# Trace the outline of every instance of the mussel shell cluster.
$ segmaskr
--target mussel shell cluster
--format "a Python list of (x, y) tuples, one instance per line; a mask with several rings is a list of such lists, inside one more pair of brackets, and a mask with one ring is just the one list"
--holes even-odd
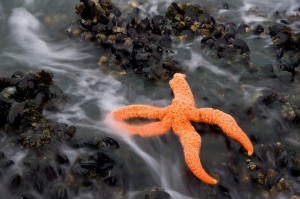
[[(276, 23), (270, 26), (268, 29), (259, 24), (254, 26), (246, 24), (242, 24), (238, 25), (232, 22), (218, 23), (216, 19), (199, 4), (173, 2), (168, 7), (165, 16), (159, 15), (142, 19), (139, 18), (139, 9), (135, 7), (132, 12), (125, 15), (113, 4), (109, 1), (91, 0), (81, 0), (76, 7), (76, 11), (81, 17), (80, 21), (81, 27), (73, 31), (69, 31), (70, 35), (79, 35), (98, 41), (103, 47), (108, 47), (109, 51), (99, 59), (99, 64), (114, 65), (118, 65), (127, 72), (133, 72), (137, 74), (141, 74), (151, 79), (158, 79), (184, 70), (178, 61), (174, 60), (170, 55), (173, 41), (179, 41), (192, 42), (198, 37), (202, 38), (199, 45), (212, 49), (210, 55), (215, 58), (229, 58), (230, 61), (246, 66), (249, 72), (258, 72), (258, 67), (250, 59), (251, 50), (245, 40), (245, 34), (250, 34), (257, 36), (269, 34), (276, 50), (275, 56), (278, 61), (278, 69), (289, 72), (294, 76), (298, 71), (297, 67), (299, 64), (299, 53), (294, 53), (299, 51), (300, 37), (300, 33), (293, 33), (290, 27), (285, 23)], [(222, 6), (229, 9), (227, 4)], [(276, 79), (276, 74), (271, 76)]]
[[(44, 117), (43, 112), (51, 101), (50, 111), (54, 107), (58, 108), (55, 102), (58, 98), (60, 104), (65, 97), (61, 89), (53, 83), (53, 74), (43, 71), (25, 74), (21, 72), (17, 71), (10, 77), (0, 77), (0, 123), (0, 174), (1, 186), (8, 187), (8, 192), (0, 193), (0, 197), (33, 199), (42, 198), (48, 199), (61, 198), (65, 199), (79, 197), (83, 194), (91, 193), (96, 198), (106, 196), (112, 199), (118, 191), (122, 193), (122, 177), (119, 170), (116, 169), (116, 161), (105, 152), (112, 154), (119, 146), (117, 142), (111, 138), (107, 137), (100, 137), (83, 140), (74, 139), (76, 128), (63, 123), (53, 121)], [(74, 155), (72, 156), (66, 151), (73, 151)], [(14, 156), (20, 156), (15, 159)]]
[[(297, 188), (294, 187), (296, 183), (291, 181), (289, 176), (295, 178), (299, 177), (300, 160), (299, 153), (294, 153), (286, 149), (285, 145), (281, 143), (277, 143), (273, 144), (268, 144), (257, 146), (254, 155), (242, 162), (236, 160), (236, 157), (230, 155), (229, 162), (221, 167), (216, 168), (217, 172), (222, 173), (223, 178), (216, 187), (207, 188), (206, 195), (207, 198), (220, 198), (232, 196), (239, 198), (249, 195), (248, 191), (243, 190), (255, 190), (255, 193), (250, 193), (254, 196), (261, 198), (276, 198), (282, 196), (289, 198), (299, 194)], [(236, 190), (242, 190), (237, 194)], [(235, 185), (235, 189), (231, 188)]]
[(166, 15), (171, 22), (173, 29), (173, 33), (177, 38), (185, 40), (190, 41), (199, 36), (202, 38), (199, 45), (210, 48), (213, 52), (212, 55), (217, 58), (221, 58), (228, 57), (234, 60), (238, 58), (233, 56), (235, 55), (240, 56), (239, 60), (243, 61), (243, 64), (248, 65), (250, 60), (250, 50), (247, 44), (243, 39), (239, 37), (239, 34), (244, 33), (248, 31), (249, 27), (245, 24), (238, 26), (234, 23), (230, 22), (222, 24), (223, 23), (217, 23), (215, 19), (198, 4), (180, 3), (172, 3), (168, 8)]
[[(111, 142), (111, 138), (99, 138), (93, 138), (96, 143), (103, 143), (100, 145), (91, 145), (90, 140), (85, 141), (90, 143), (74, 147), (77, 140), (73, 140), (67, 143), (59, 143), (38, 149), (34, 148), (27, 151), (22, 159), (17, 161), (9, 157), (9, 153), (0, 148), (0, 177), (2, 184), (9, 188), (5, 196), (32, 199), (41, 198), (47, 199), (58, 198), (63, 198), (65, 199), (79, 197), (89, 194), (94, 197), (101, 197), (106, 196), (110, 198), (114, 198), (118, 195), (122, 194), (123, 190), (123, 180), (115, 160), (108, 155), (114, 153), (115, 146)], [(20, 146), (15, 145), (15, 150), (21, 150)], [(73, 150), (74, 157), (67, 153)], [(7, 143), (12, 147), (12, 143)], [(16, 166), (19, 167), (16, 171)], [(76, 153), (74, 149), (77, 149)]]
[(131, 72), (142, 75), (150, 79), (159, 79), (172, 76), (176, 72), (183, 71), (182, 67), (180, 67), (177, 61), (173, 60), (170, 55), (170, 51), (172, 40), (170, 36), (171, 32), (171, 28), (166, 17), (158, 15), (151, 18), (147, 17), (143, 19), (138, 19), (138, 9), (133, 9), (133, 11), (126, 16), (122, 15), (121, 11), (108, 0), (104, 1), (98, 0), (81, 0), (80, 2), (76, 7), (76, 12), (80, 15), (81, 19), (80, 20), (81, 28), (69, 32), (70, 35), (79, 35), (84, 36), (88, 35), (88, 38), (97, 42), (107, 49), (107, 55), (104, 54), (99, 61), (99, 65), (104, 64), (119, 65), (121, 69), (127, 72)]
[(286, 71), (290, 72), (293, 76), (300, 70), (296, 68), (298, 67), (300, 63), (300, 32), (298, 33), (294, 33), (288, 25), (276, 23), (270, 27), (269, 28), (269, 35), (270, 35), (275, 49), (275, 53), (279, 68), (284, 71)]
[(0, 77), (0, 105), (1, 111), (0, 115), (1, 121), (0, 126), (5, 126), (5, 128), (10, 129), (18, 136), (20, 144), (21, 144), (25, 147), (41, 147), (46, 144), (48, 144), (53, 140), (67, 140), (73, 137), (75, 131), (75, 127), (54, 122), (43, 117), (42, 113), (47, 103), (55, 100), (55, 96), (59, 98), (59, 93), (62, 93), (58, 87), (54, 85), (52, 80), (53, 76), (52, 74), (44, 71), (40, 71), (42, 72), (24, 74), (21, 72), (15, 72), (10, 78)]

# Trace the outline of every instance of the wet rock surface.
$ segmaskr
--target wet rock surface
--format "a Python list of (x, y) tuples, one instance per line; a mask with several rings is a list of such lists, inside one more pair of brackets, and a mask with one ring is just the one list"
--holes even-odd
[(42, 115), (47, 103), (56, 99), (54, 98), (60, 99), (65, 97), (62, 95), (58, 95), (63, 92), (55, 86), (52, 81), (53, 75), (42, 70), (41, 72), (24, 74), (21, 72), (16, 72), (9, 78), (1, 77), (1, 92), (0, 99), (1, 112), (0, 116), (1, 120), (1, 127), (5, 129), (8, 132), (12, 132), (19, 137), (19, 143), (27, 148), (33, 147), (38, 148), (50, 143), (51, 142), (56, 140), (61, 141), (66, 141), (72, 138), (75, 133), (75, 127), (64, 124), (57, 123), (47, 119)]
[[(299, 152), (288, 150), (286, 143), (277, 142), (276, 144), (256, 145), (256, 149), (255, 154), (248, 159), (245, 154), (245, 162), (238, 162), (235, 156), (230, 156), (230, 161), (225, 165), (219, 166), (214, 170), (218, 173), (222, 173), (222, 179), (215, 187), (205, 187), (206, 193), (206, 197), (211, 198), (244, 198), (248, 193), (244, 191), (247, 190), (253, 192), (253, 196), (260, 198), (278, 198), (282, 197), (286, 198), (299, 197), (299, 183), (296, 179), (299, 173), (293, 171), (298, 169), (296, 169), (299, 162)], [(240, 192), (232, 190), (231, 186), (235, 186)]]
[[(114, 70), (112, 66), (116, 65), (120, 67), (116, 70), (122, 74), (131, 72), (145, 76), (148, 79), (162, 79), (169, 78), (176, 72), (182, 72), (186, 69), (182, 65), (179, 60), (174, 59), (172, 47), (179, 42), (198, 42), (201, 47), (210, 49), (209, 56), (213, 59), (222, 59), (245, 66), (251, 72), (257, 72), (261, 66), (257, 66), (256, 62), (251, 59), (251, 49), (244, 38), (251, 36), (264, 40), (268, 38), (272, 39), (274, 56), (277, 62), (276, 66), (279, 70), (288, 72), (277, 76), (263, 68), (264, 73), (268, 76), (275, 78), (283, 79), (283, 81), (293, 81), (293, 78), (298, 71), (300, 56), (299, 52), (300, 40), (300, 34), (293, 31), (289, 24), (285, 22), (270, 24), (267, 28), (260, 24), (253, 25), (243, 24), (236, 24), (230, 21), (220, 22), (211, 15), (212, 14), (199, 4), (173, 2), (167, 8), (165, 15), (158, 15), (151, 17), (141, 18), (139, 14), (140, 10), (137, 6), (133, 7), (131, 12), (124, 12), (110, 1), (103, 1), (99, 0), (95, 1), (88, 0), (82, 1), (76, 5), (76, 13), (80, 15), (79, 26), (69, 28), (67, 32), (71, 36), (78, 36), (95, 41), (108, 50), (101, 55), (98, 64), (101, 66), (109, 66), (110, 70)], [(255, 16), (262, 12), (257, 8), (253, 8)], [(199, 37), (200, 41), (194, 41)]]
[(76, 28), (71, 28), (67, 31), (70, 36), (80, 36), (97, 42), (106, 49), (106, 53), (99, 57), (99, 66), (114, 65), (119, 66), (118, 71), (122, 70), (128, 73), (134, 73), (144, 76), (148, 79), (162, 79), (171, 77), (176, 72), (182, 72), (183, 68), (179, 65), (177, 61), (172, 58), (171, 48), (172, 40), (170, 36), (171, 32), (171, 27), (164, 16), (158, 15), (151, 18), (147, 17), (143, 19), (138, 18), (138, 8), (134, 9), (127, 15), (122, 15), (121, 10), (109, 1), (95, 0), (97, 1), (88, 0), (82, 1), (75, 7), (76, 12), (81, 18), (79, 21), (80, 27)]
[(168, 193), (161, 189), (157, 187), (153, 187), (143, 191), (144, 192), (136, 195), (138, 196), (134, 196), (133, 199), (171, 199), (171, 197)]
[(63, 199), (81, 197), (88, 195), (93, 198), (115, 198), (117, 192), (121, 197), (123, 190), (123, 182), (121, 174), (116, 161), (111, 155), (119, 148), (119, 144), (111, 138), (107, 137), (99, 137), (88, 140), (81, 140), (73, 138), (77, 129), (73, 126), (47, 119), (42, 113), (51, 101), (51, 107), (58, 107), (56, 99), (60, 104), (66, 98), (60, 88), (53, 83), (53, 74), (43, 71), (25, 74), (21, 72), (16, 72), (10, 77), (0, 77), (0, 102), (1, 110), (0, 115), (1, 119), (0, 134), (0, 174), (1, 184), (9, 190), (9, 192), (0, 193), (1, 198), (50, 198), (48, 199), (59, 198)]
[(200, 45), (210, 48), (212, 51), (211, 56), (218, 58), (229, 58), (236, 61), (238, 60), (244, 63), (244, 65), (249, 64), (250, 54), (250, 50), (247, 44), (240, 36), (241, 33), (246, 33), (251, 29), (245, 24), (238, 26), (234, 23), (230, 22), (225, 24), (219, 23), (211, 16), (209, 12), (205, 11), (199, 4), (181, 3), (177, 3), (173, 2), (168, 8), (166, 15), (171, 22), (173, 29), (172, 29), (175, 36), (180, 40), (191, 40), (197, 37), (201, 37)]
[[(213, 10), (201, 5), (175, 2), (170, 4), (165, 13), (155, 16), (141, 17), (139, 8), (135, 7), (131, 11), (126, 13), (108, 0), (81, 0), (75, 9), (81, 19), (67, 31), (70, 36), (93, 41), (101, 46), (104, 50), (99, 59), (100, 70), (116, 71), (121, 74), (125, 73), (134, 73), (150, 79), (163, 79), (171, 77), (174, 72), (185, 72), (180, 60), (174, 59), (172, 46), (180, 44), (187, 45), (195, 42), (211, 60), (219, 60), (244, 66), (248, 69), (247, 74), (241, 74), (240, 70), (235, 70), (233, 74), (240, 75), (241, 89), (256, 96), (242, 96), (250, 105), (245, 109), (240, 108), (238, 103), (233, 105), (228, 113), (235, 113), (244, 121), (248, 122), (246, 130), (255, 146), (255, 153), (253, 157), (247, 157), (242, 149), (238, 155), (239, 147), (230, 141), (225, 141), (228, 151), (228, 161), (218, 164), (212, 174), (220, 175), (220, 184), (211, 188), (200, 183), (191, 175), (187, 175), (206, 189), (208, 198), (247, 198), (249, 193), (254, 193), (260, 198), (299, 198), (299, 177), (300, 173), (299, 142), (299, 79), (299, 33), (292, 23), (300, 19), (298, 14), (276, 19), (276, 23), (237, 24), (228, 19), (216, 16)], [(116, 155), (119, 145), (114, 139), (100, 137), (87, 140), (77, 140), (74, 126), (47, 119), (43, 115), (43, 110), (55, 111), (60, 109), (66, 98), (60, 88), (53, 83), (52, 75), (46, 72), (25, 74), (17, 72), (10, 77), (0, 77), (0, 175), (1, 183), (9, 192), (0, 192), (1, 198), (71, 198), (85, 196), (96, 198), (112, 198), (116, 195), (123, 196), (123, 180)], [(265, 48), (272, 61), (258, 65), (252, 55), (261, 47), (253, 45), (257, 41), (269, 45)], [(171, 198), (167, 192), (156, 187), (145, 191), (140, 198)], [(251, 7), (247, 13), (258, 17), (268, 15), (258, 7)], [(227, 3), (221, 3), (220, 8), (228, 10), (235, 6)], [(266, 124), (262, 131), (256, 132), (257, 123)], [(227, 103), (215, 103), (215, 108), (226, 107)], [(259, 88), (257, 93), (250, 90), (251, 86)], [(201, 127), (199, 133), (206, 131)], [(231, 148), (238, 149), (231, 152)]]
[[(220, 60), (235, 66), (247, 68), (246, 74), (241, 74), (239, 69), (241, 87), (247, 87), (247, 84), (256, 86), (255, 81), (264, 82), (259, 85), (263, 91), (257, 92), (257, 96), (251, 96), (245, 100), (254, 101), (252, 105), (241, 111), (236, 104), (231, 110), (255, 127), (256, 123), (271, 123), (264, 132), (256, 132), (249, 135), (255, 146), (255, 154), (251, 158), (244, 156), (245, 162), (240, 162), (235, 155), (230, 155), (228, 164), (221, 165), (216, 169), (216, 173), (222, 174), (221, 183), (214, 187), (207, 188), (207, 198), (246, 198), (248, 192), (257, 193), (258, 198), (274, 198), (284, 196), (292, 198), (300, 195), (298, 190), (299, 162), (299, 141), (300, 103), (299, 92), (300, 35), (291, 24), (297, 17), (288, 17), (288, 21), (281, 19), (271, 23), (237, 24), (228, 19), (219, 17), (209, 9), (199, 4), (174, 2), (170, 4), (164, 14), (145, 18), (141, 18), (137, 7), (133, 8), (131, 12), (125, 13), (111, 4), (111, 8), (106, 8), (104, 21), (99, 21), (96, 14), (87, 14), (83, 7), (90, 9), (89, 4), (97, 5), (97, 1), (82, 1), (76, 8), (77, 12), (81, 17), (81, 26), (68, 30), (69, 36), (80, 36), (97, 42), (107, 50), (105, 54), (100, 57), (99, 64), (113, 70), (111, 66), (116, 64), (126, 71), (142, 75), (150, 79), (164, 79), (176, 72), (184, 72), (184, 68), (180, 68), (181, 62), (172, 58), (172, 46), (182, 43), (186, 45), (191, 43), (199, 45), (206, 55), (213, 60)], [(261, 64), (252, 59), (252, 54), (261, 49), (254, 49), (255, 45), (249, 45), (249, 41), (254, 39), (259, 42), (270, 40), (267, 50), (273, 62)], [(268, 15), (256, 7), (251, 7), (247, 13), (258, 17)], [(266, 138), (268, 133), (276, 134), (279, 138), (274, 141)], [(231, 186), (239, 187), (240, 193), (232, 192)], [(229, 10), (230, 6), (225, 2), (221, 8)], [(229, 152), (231, 148), (231, 142), (226, 141)], [(216, 108), (221, 107), (222, 103), (216, 105)], [(203, 128), (197, 129), (203, 134)], [(84, 23), (87, 21), (94, 21), (94, 23)]]

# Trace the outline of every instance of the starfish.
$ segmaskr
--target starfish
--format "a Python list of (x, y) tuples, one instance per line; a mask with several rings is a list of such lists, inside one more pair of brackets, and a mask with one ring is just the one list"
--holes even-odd
[[(170, 81), (169, 83), (174, 95), (171, 105), (162, 108), (148, 105), (131, 105), (119, 108), (111, 113), (111, 115), (114, 120), (114, 127), (120, 130), (126, 130), (129, 134), (134, 135), (138, 134), (143, 137), (154, 136), (158, 136), (167, 132), (172, 128), (173, 132), (178, 136), (183, 148), (185, 162), (193, 174), (198, 178), (208, 184), (216, 184), (217, 180), (209, 175), (204, 169), (201, 163), (200, 158), (201, 137), (196, 131), (190, 122), (203, 122), (213, 125), (217, 125), (222, 129), (225, 134), (238, 142), (246, 149), (249, 156), (253, 155), (253, 146), (250, 140), (238, 125), (233, 117), (219, 110), (211, 108), (195, 108), (195, 104), (193, 95), (189, 86), (185, 80), (185, 74), (176, 73)], [(158, 119), (159, 121), (152, 122), (142, 125), (125, 123), (127, 122), (125, 120), (133, 118)]]

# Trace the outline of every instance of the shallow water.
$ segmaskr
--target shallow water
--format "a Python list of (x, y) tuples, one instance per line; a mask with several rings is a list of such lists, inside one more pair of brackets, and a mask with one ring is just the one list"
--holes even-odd
[[(97, 61), (102, 49), (98, 46), (86, 41), (66, 37), (65, 30), (78, 18), (74, 11), (75, 0), (46, 0), (42, 1), (34, 0), (13, 0), (0, 2), (0, 60), (0, 76), (7, 76), (18, 70), (25, 72), (43, 70), (51, 71), (54, 75), (56, 84), (60, 86), (70, 98), (66, 106), (58, 113), (45, 112), (48, 117), (77, 127), (77, 137), (84, 139), (97, 135), (110, 136), (114, 137), (121, 145), (118, 153), (123, 157), (119, 160), (128, 176), (124, 198), (134, 198), (136, 194), (151, 186), (161, 187), (175, 199), (191, 199), (205, 197), (212, 188), (194, 177), (189, 171), (184, 161), (181, 146), (177, 138), (170, 132), (163, 136), (146, 139), (138, 137), (129, 137), (113, 130), (106, 124), (105, 117), (111, 111), (124, 105), (141, 103), (162, 106), (168, 105), (173, 98), (167, 81), (161, 82), (150, 82), (141, 77), (130, 75), (122, 76), (112, 75), (98, 66)], [(261, 76), (251, 74), (241, 65), (224, 60), (217, 60), (210, 56), (211, 52), (200, 46), (200, 40), (196, 39), (191, 43), (176, 43), (174, 47), (177, 59), (183, 65), (187, 67), (187, 81), (190, 85), (194, 95), (197, 107), (214, 107), (231, 114), (249, 136), (259, 137), (259, 141), (255, 143), (255, 147), (259, 145), (277, 142), (281, 135), (277, 129), (278, 124), (283, 132), (294, 132), (298, 130), (282, 119), (279, 112), (274, 109), (268, 109), (256, 103), (258, 97), (262, 96), (264, 91), (273, 90), (281, 94), (294, 94), (300, 93), (299, 78), (292, 82), (281, 82), (277, 79), (267, 79)], [(201, 124), (199, 128), (203, 141), (201, 153), (201, 159), (204, 166), (210, 174), (220, 174), (220, 184), (226, 187), (230, 187), (230, 198), (259, 198), (264, 195), (263, 190), (257, 189), (253, 186), (241, 187), (243, 185), (231, 183), (221, 165), (231, 164), (234, 159), (245, 166), (246, 155), (239, 153), (240, 145), (230, 140), (230, 149), (225, 143), (225, 138), (220, 131)], [(229, 0), (230, 11), (224, 10), (218, 1), (202, 2), (196, 2), (209, 8), (216, 8), (212, 14), (217, 20), (222, 16), (232, 18), (235, 23), (248, 23), (254, 26), (259, 23), (265, 26), (275, 22), (294, 12), (300, 7), (300, 3), (295, 0), (283, 1), (278, 0), (271, 3), (265, 3), (257, 0), (245, 1)], [(260, 65), (268, 63), (275, 63), (270, 38), (247, 36), (246, 40), (251, 50), (251, 62)], [(140, 4), (144, 16), (163, 13), (171, 1), (163, 4), (159, 1), (151, 1)], [(245, 112), (254, 105), (260, 111), (260, 115), (267, 118), (262, 119), (258, 117), (250, 119)], [(11, 155), (21, 160), (24, 154), (17, 149), (11, 150)], [(259, 7), (260, 11), (257, 15), (247, 13), (250, 7)], [(300, 29), (300, 22), (295, 21), (291, 26), (298, 33)], [(291, 179), (293, 190), (300, 186), (295, 179)], [(127, 2), (115, 2), (116, 5), (123, 5), (128, 6)], [(281, 17), (273, 16), (276, 10)], [(284, 194), (277, 197), (286, 198)], [(299, 146), (299, 142), (294, 143)]]

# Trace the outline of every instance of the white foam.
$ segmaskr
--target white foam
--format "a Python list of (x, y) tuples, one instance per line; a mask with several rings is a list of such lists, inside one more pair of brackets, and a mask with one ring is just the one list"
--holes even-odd
[(194, 70), (199, 67), (201, 68), (205, 68), (205, 69), (210, 71), (215, 74), (215, 75), (224, 77), (229, 79), (235, 82), (238, 82), (239, 78), (239, 76), (234, 74), (219, 67), (211, 63), (204, 58), (201, 54), (197, 53), (194, 51), (192, 51), (191, 55), (192, 55), (190, 60), (184, 60), (183, 64), (188, 65), (191, 70)]
[[(195, 187), (190, 187), (182, 182), (184, 177), (179, 175), (182, 171), (180, 160), (173, 157), (166, 157), (165, 153), (156, 152), (154, 156), (147, 150), (150, 149), (139, 145), (133, 138), (128, 136), (125, 132), (116, 131), (109, 127), (105, 117), (109, 112), (119, 107), (130, 104), (126, 98), (125, 99), (127, 86), (118, 81), (111, 76), (104, 73), (97, 67), (89, 68), (84, 65), (78, 64), (77, 62), (83, 63), (89, 61), (90, 55), (86, 53), (85, 49), (77, 46), (73, 47), (66, 41), (54, 41), (47, 32), (44, 26), (35, 15), (24, 8), (14, 8), (9, 18), (10, 33), (13, 39), (16, 44), (16, 48), (7, 48), (5, 55), (22, 63), (26, 63), (36, 69), (44, 68), (57, 73), (62, 73), (74, 81), (63, 91), (73, 99), (68, 103), (66, 108), (59, 113), (53, 114), (47, 112), (47, 116), (58, 121), (94, 130), (96, 132), (101, 131), (116, 136), (127, 144), (135, 154), (143, 160), (147, 166), (156, 183), (166, 190), (174, 199), (192, 199), (192, 192)], [(238, 10), (241, 14), (243, 21), (247, 23), (260, 22), (270, 19), (272, 11), (279, 10), (287, 13), (291, 13), (295, 12), (295, 8), (299, 7), (299, 2), (295, 0), (289, 0), (285, 1), (275, 0), (272, 3), (255, 0), (244, 0), (244, 6)], [(215, 65), (207, 60), (200, 54), (198, 49), (194, 50), (192, 45), (199, 45), (199, 40), (187, 44), (183, 44), (177, 48), (187, 48), (191, 53), (191, 58), (188, 60), (179, 60), (192, 72), (199, 67), (206, 71), (210, 71), (215, 79), (222, 78), (228, 80), (228, 87), (236, 86), (239, 81), (239, 76), (234, 74), (226, 69)], [(243, 93), (245, 102), (252, 104), (256, 100), (250, 97), (255, 93), (259, 94), (266, 88), (252, 85), (247, 85)], [(91, 100), (93, 100), (93, 104), (101, 113), (104, 118), (91, 118), (81, 106)], [(161, 1), (155, 0), (139, 6), (145, 13), (160, 14), (158, 10), (160, 9)], [(153, 100), (146, 96), (140, 95), (135, 96), (146, 104), (168, 104), (168, 99), (158, 100)], [(71, 163), (75, 161), (76, 155), (81, 151), (77, 151), (67, 148), (62, 148), (63, 152), (67, 155)], [(266, 15), (261, 16), (247, 15), (246, 13), (252, 6), (258, 6)], [(20, 162), (26, 152), (13, 155), (14, 161)], [(35, 0), (24, 0), (26, 5), (35, 4)], [(269, 115), (270, 121), (279, 116), (270, 112)], [(77, 197), (93, 198), (92, 194)], [(165, 5), (171, 4), (172, 0), (166, 0)], [(0, 4), (0, 21), (3, 19)], [(141, 190), (132, 190), (133, 193), (140, 191)], [(220, 10), (221, 14), (228, 11)]]
[[(278, 0), (274, 0), (270, 3), (269, 1), (253, 0), (245, 0), (243, 1), (244, 5), (239, 10), (242, 16), (243, 21), (246, 23), (251, 23), (267, 21), (271, 20), (272, 21), (271, 19), (276, 11), (285, 13), (287, 15), (294, 14), (299, 7), (300, 6), (300, 2), (296, 0), (288, 0), (284, 1)], [(248, 12), (250, 8), (254, 8), (254, 10), (257, 10), (257, 14), (246, 13)]]
[[(89, 54), (81, 52), (77, 49), (69, 47), (63, 42), (60, 44), (56, 42), (52, 42), (47, 33), (45, 27), (41, 24), (37, 18), (30, 13), (24, 8), (14, 8), (10, 17), (9, 18), (9, 23), (11, 34), (14, 38), (17, 45), (17, 49), (7, 49), (7, 52), (3, 54), (21, 62), (39, 68), (43, 67), (49, 70), (58, 72), (62, 72), (66, 73), (65, 68), (73, 69), (73, 66), (67, 62), (72, 62), (84, 59), (91, 56)], [(18, 54), (14, 53), (19, 50)]]

